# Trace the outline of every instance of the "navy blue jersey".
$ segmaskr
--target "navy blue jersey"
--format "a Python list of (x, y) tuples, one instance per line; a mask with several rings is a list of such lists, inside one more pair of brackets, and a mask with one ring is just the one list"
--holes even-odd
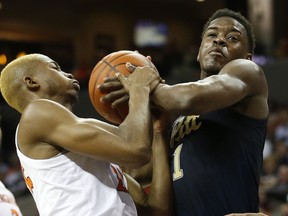
[(171, 170), (173, 178), (173, 185), (175, 200), (175, 211), (177, 216), (222, 216), (229, 213), (255, 212), (259, 212), (259, 202), (258, 193), (259, 181), (263, 158), (263, 150), (266, 133), (267, 119), (259, 120), (247, 117), (235, 112), (231, 109), (227, 108), (221, 110), (215, 111), (199, 116), (186, 116), (180, 117), (174, 122), (171, 134), (170, 146), (172, 151), (171, 162)]

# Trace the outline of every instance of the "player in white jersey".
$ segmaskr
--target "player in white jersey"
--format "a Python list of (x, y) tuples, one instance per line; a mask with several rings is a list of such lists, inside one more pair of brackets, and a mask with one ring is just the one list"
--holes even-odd
[(16, 202), (14, 195), (6, 188), (4, 184), (0, 181), (0, 216), (22, 216), (22, 214)]
[(24, 179), (28, 187), (36, 202), (40, 215), (64, 215), (61, 209), (65, 208), (65, 215), (83, 215), (87, 216), (102, 215), (111, 215), (115, 216), (130, 215), (136, 215), (136, 209), (133, 201), (127, 191), (127, 183), (119, 167), (108, 162), (101, 161), (71, 152), (62, 153), (52, 158), (37, 160), (29, 158), (22, 154), (16, 146), (18, 155), (21, 162)]
[[(10, 190), (9, 191), (0, 179), (0, 216), (22, 216), (22, 214), (17, 204), (14, 196)], [(2, 129), (0, 126), (0, 148), (1, 150), (2, 140)], [(0, 117), (0, 124), (1, 122), (1, 115)]]
[[(72, 108), (78, 100), (79, 84), (72, 74), (63, 72), (58, 64), (47, 56), (39, 54), (29, 54), (10, 62), (1, 72), (0, 86), (3, 97), (9, 105), (21, 113), (21, 118), (17, 129), (16, 138), (17, 153), (21, 163), (24, 179), (34, 198), (41, 216), (54, 216), (75, 215), (92, 216), (101, 215), (114, 216), (137, 215), (136, 209), (127, 191), (126, 180), (119, 167), (114, 164), (124, 167), (137, 168), (149, 162), (151, 158), (153, 135), (149, 95), (162, 80), (156, 70), (146, 72), (148, 67), (143, 67), (126, 77), (117, 73), (119, 79), (129, 94), (129, 113), (123, 122), (118, 127), (92, 118), (79, 118), (72, 113)], [(152, 211), (156, 209), (157, 215), (168, 215), (170, 205), (159, 194), (160, 190), (154, 190), (152, 185), (148, 199), (143, 191), (138, 190), (139, 194), (134, 192), (138, 185), (129, 180), (128, 186), (133, 190), (133, 197), (137, 206), (142, 205)], [(158, 172), (160, 178), (156, 178), (158, 187), (170, 185), (166, 178), (161, 178), (163, 174)]]

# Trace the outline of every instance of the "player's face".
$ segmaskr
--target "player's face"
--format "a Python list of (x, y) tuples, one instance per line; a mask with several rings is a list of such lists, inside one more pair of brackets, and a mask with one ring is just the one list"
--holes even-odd
[(51, 99), (56, 101), (65, 103), (69, 103), (73, 105), (78, 101), (78, 93), (80, 89), (79, 82), (75, 80), (72, 74), (63, 72), (58, 64), (54, 61), (47, 57), (42, 63), (41, 66), (41, 72), (42, 80), (40, 85), (43, 87), (45, 92), (48, 99)]
[(243, 58), (244, 59), (250, 59), (251, 55), (248, 51), (248, 47), (247, 34), (244, 26), (234, 19), (227, 17), (223, 17), (215, 19), (211, 22), (206, 31), (203, 37), (199, 51), (197, 60), (200, 62), (201, 70), (211, 75), (214, 74), (218, 74), (225, 64), (235, 59)]

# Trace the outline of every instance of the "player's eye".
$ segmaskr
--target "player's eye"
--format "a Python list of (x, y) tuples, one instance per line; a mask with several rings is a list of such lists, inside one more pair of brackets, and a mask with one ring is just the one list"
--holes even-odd
[(206, 35), (207, 37), (212, 38), (217, 37), (217, 35), (215, 31), (208, 31)]
[(61, 71), (61, 69), (59, 65), (55, 63), (52, 63), (52, 64), (51, 68), (57, 70), (57, 71)]
[(229, 35), (227, 38), (228, 40), (233, 41), (238, 41), (238, 38), (237, 37), (233, 35)]

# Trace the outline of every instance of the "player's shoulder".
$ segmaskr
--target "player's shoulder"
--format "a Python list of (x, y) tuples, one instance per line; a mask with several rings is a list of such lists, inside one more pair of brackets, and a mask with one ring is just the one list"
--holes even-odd
[(257, 64), (251, 60), (245, 59), (235, 59), (226, 64), (221, 70), (219, 74), (224, 75), (229, 75), (229, 77), (231, 77), (239, 79), (246, 83), (250, 86), (255, 86), (255, 83), (258, 83), (258, 86), (262, 88), (266, 85), (266, 81), (265, 74), (262, 68)]
[(61, 117), (65, 116), (65, 114), (71, 115), (72, 112), (70, 111), (62, 105), (54, 101), (45, 99), (37, 99), (27, 105), (27, 106), (24, 110), (21, 116), (20, 123), (20, 125), (24, 125), (23, 124), (27, 125), (26, 123), (38, 125), (47, 125), (48, 123), (52, 124), (53, 122), (57, 122)]
[(223, 71), (227, 71), (233, 73), (239, 72), (242, 73), (246, 73), (251, 75), (252, 74), (263, 74), (263, 69), (257, 64), (251, 60), (245, 59), (236, 59), (234, 60), (233, 60), (228, 63), (223, 67)]
[(41, 117), (43, 115), (50, 114), (54, 112), (58, 112), (65, 111), (67, 112), (69, 110), (62, 105), (54, 101), (46, 99), (38, 99), (29, 103), (23, 112), (22, 115), (35, 116)]
[(62, 105), (52, 100), (46, 99), (36, 99), (29, 103), (26, 109), (28, 108), (32, 109), (30, 108), (36, 108), (38, 109), (39, 107), (43, 108), (47, 107), (50, 108), (57, 107), (55, 108), (60, 107), (62, 107)]

